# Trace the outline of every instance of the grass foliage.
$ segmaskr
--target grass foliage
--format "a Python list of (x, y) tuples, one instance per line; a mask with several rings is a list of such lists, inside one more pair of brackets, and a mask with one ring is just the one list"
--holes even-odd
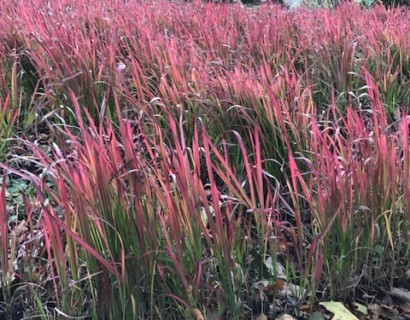
[[(288, 11), (278, 5), (268, 4), (250, 8), (238, 4), (186, 3), (163, 1), (0, 1), (0, 5), (0, 156), (3, 179), (0, 194), (1, 241), (0, 250), (3, 316), (11, 317), (11, 304), (21, 305), (26, 317), (59, 318), (84, 316), (93, 319), (167, 319), (194, 318), (194, 311), (233, 318), (256, 316), (255, 301), (263, 306), (264, 299), (271, 303), (280, 290), (280, 280), (299, 287), (295, 304), (327, 298), (347, 300), (369, 285), (388, 289), (405, 280), (410, 258), (409, 234), (410, 190), (409, 110), (410, 106), (410, 12), (379, 6), (366, 10), (353, 3), (341, 3), (333, 12), (324, 9)], [(8, 180), (29, 180), (31, 188), (22, 190), (23, 205), (16, 214), (20, 224), (12, 221), (7, 194)]]

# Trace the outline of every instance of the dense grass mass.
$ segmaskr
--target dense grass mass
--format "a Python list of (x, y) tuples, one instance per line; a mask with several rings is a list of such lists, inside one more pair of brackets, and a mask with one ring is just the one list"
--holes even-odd
[[(387, 9), (380, 5), (366, 11), (353, 3), (343, 3), (334, 10), (287, 10), (278, 5), (266, 4), (256, 7), (195, 2), (90, 0), (76, 1), (0, 0), (0, 166), (3, 174), (0, 196), (2, 319), (40, 317), (47, 319), (82, 317), (89, 319), (177, 319), (192, 318), (249, 319), (262, 313), (274, 318), (279, 307), (277, 301), (289, 298), (294, 307), (327, 299), (346, 301), (362, 298), (364, 292), (409, 285), (410, 247), (409, 219), (410, 215), (410, 12), (405, 9)], [(15, 191), (15, 183), (24, 183), (24, 188)]]

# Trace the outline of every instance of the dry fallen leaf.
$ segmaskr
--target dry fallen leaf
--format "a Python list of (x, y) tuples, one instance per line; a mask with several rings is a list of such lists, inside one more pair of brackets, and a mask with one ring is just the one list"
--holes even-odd
[(398, 313), (399, 312), (395, 309), (386, 305), (373, 304), (369, 304), (371, 305), (368, 305), (368, 310), (378, 319), (382, 318), (383, 319), (391, 319), (395, 317)]
[(277, 294), (282, 297), (286, 297), (288, 298), (293, 297), (297, 299), (299, 299), (306, 295), (306, 289), (292, 283), (287, 283), (283, 281), (281, 281), (279, 286), (278, 284), (278, 290)]
[(407, 314), (410, 315), (410, 303), (405, 303), (401, 305), (400, 306), (400, 307), (406, 315)]
[(278, 318), (275, 319), (277, 320), (295, 320), (295, 318), (288, 314), (284, 314)]
[(13, 237), (16, 241), (16, 243), (21, 243), (24, 239), (24, 233), (28, 231), (27, 222), (24, 220), (22, 220), (19, 224), (14, 227), (12, 232), (11, 233), (12, 239)]
[(192, 311), (195, 317), (195, 320), (205, 320), (203, 315), (201, 311), (199, 309), (195, 308)]
[(263, 313), (260, 314), (260, 315), (255, 318), (255, 320), (267, 320), (268, 319), (267, 316)]

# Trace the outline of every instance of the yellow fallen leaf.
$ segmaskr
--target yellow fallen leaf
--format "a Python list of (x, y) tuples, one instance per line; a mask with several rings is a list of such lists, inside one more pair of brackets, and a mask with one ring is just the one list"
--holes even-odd
[(356, 316), (349, 311), (342, 303), (333, 301), (328, 301), (330, 302), (322, 302), (318, 304), (322, 306), (327, 310), (332, 313), (334, 314), (332, 320), (359, 320)]
[(356, 302), (355, 301), (354, 306), (355, 306), (357, 311), (366, 316), (367, 316), (368, 312), (367, 307), (363, 305)]

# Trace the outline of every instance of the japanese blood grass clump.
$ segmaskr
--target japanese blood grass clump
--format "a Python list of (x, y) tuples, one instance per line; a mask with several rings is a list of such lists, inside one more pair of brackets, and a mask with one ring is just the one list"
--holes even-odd
[(408, 167), (408, 116), (402, 116), (395, 125), (388, 125), (386, 112), (382, 105), (378, 89), (367, 72), (366, 79), (371, 110), (355, 111), (348, 106), (346, 115), (342, 114), (333, 103), (325, 121), (332, 124), (324, 129), (320, 129), (319, 123), (312, 122), (310, 148), (311, 157), (304, 158), (310, 170), (301, 172), (294, 161), (297, 155), (289, 154), (291, 173), (289, 180), (289, 187), (296, 218), (301, 220), (303, 216), (302, 208), (308, 206), (313, 227), (312, 237), (318, 237), (321, 248), (316, 253), (323, 267), (323, 280), (314, 283), (323, 294), (345, 299), (352, 294), (359, 283), (365, 283), (371, 286), (383, 284), (391, 287), (403, 277), (403, 270), (409, 262), (408, 257), (403, 259), (409, 251), (408, 242), (408, 202), (406, 198), (408, 193), (407, 173)]
[[(408, 168), (405, 124), (409, 121), (403, 117), (397, 131), (390, 132), (377, 90), (367, 76), (373, 116), (347, 108), (346, 116), (333, 105), (325, 120), (334, 126), (324, 129), (312, 120), (307, 143), (309, 149), (304, 158), (289, 151), (289, 169), (287, 191), (272, 183), (261, 157), (260, 131), (257, 127), (249, 136), (253, 150), (250, 157), (240, 134), (235, 134), (242, 158), (242, 168), (230, 163), (227, 144), (214, 145), (204, 129), (195, 125), (191, 147), (185, 144), (182, 115), (178, 122), (168, 115), (170, 137), (166, 137), (154, 119), (122, 122), (117, 134), (109, 121), (101, 128), (84, 126), (79, 106), (72, 94), (82, 137), (74, 136), (67, 125), (57, 130), (59, 145), (50, 157), (33, 146), (55, 188), (48, 188), (40, 178), (30, 176), (42, 201), (43, 224), (50, 265), (54, 266), (56, 292), (61, 310), (64, 314), (86, 313), (98, 318), (101, 314), (147, 316), (164, 316), (164, 310), (187, 315), (193, 307), (206, 310), (210, 299), (216, 301), (221, 312), (228, 309), (235, 317), (249, 300), (245, 294), (251, 278), (250, 266), (244, 258), (250, 254), (278, 256), (278, 246), (285, 250), (284, 261), (290, 271), (288, 280), (301, 285), (313, 294), (317, 290), (330, 297), (346, 297), (358, 283), (378, 284), (382, 277), (393, 284), (396, 277), (395, 270), (402, 270), (404, 261), (400, 261), (408, 240), (406, 215), (408, 184), (404, 174)], [(81, 304), (84, 289), (94, 302), (86, 311)], [(307, 169), (299, 170), (295, 160), (307, 163)], [(80, 286), (67, 285), (70, 276)], [(263, 258), (258, 276), (263, 279)], [(245, 173), (239, 181), (237, 169)], [(206, 171), (206, 185), (203, 180), (202, 169)], [(65, 237), (59, 234), (58, 229), (64, 230)], [(44, 200), (47, 193), (51, 201)]]
[[(11, 287), (13, 280), (12, 276), (13, 272), (13, 266), (12, 262), (14, 254), (11, 251), (11, 257), (9, 257), (10, 244), (8, 238), (9, 240), (9, 229), (8, 227), (9, 223), (6, 202), (6, 179), (5, 175), (2, 179), (2, 182), (0, 194), (0, 205), (1, 231), (0, 236), (1, 234), (0, 255), (2, 268), (0, 278), (2, 293), (3, 300), (6, 304), (10, 304), (11, 300)], [(4, 314), (9, 314), (8, 310), (5, 310)], [(13, 247), (13, 252), (15, 249)]]
[[(228, 109), (234, 114), (237, 105), (246, 108), (271, 103), (266, 95), (278, 97), (278, 92), (269, 93), (265, 86), (274, 80), (262, 83), (258, 78), (259, 68), (268, 66), (274, 77), (283, 67), (301, 77), (302, 90), (309, 90), (319, 110), (324, 110), (330, 103), (331, 92), (335, 91), (338, 104), (342, 109), (346, 101), (353, 102), (352, 95), (359, 96), (362, 85), (359, 66), (372, 63), (371, 54), (384, 62), (384, 51), (394, 44), (405, 58), (405, 45), (400, 35), (408, 34), (406, 14), (379, 6), (372, 10), (362, 11), (359, 6), (351, 3), (342, 4), (334, 11), (320, 10), (311, 12), (302, 10), (291, 14), (277, 6), (264, 6), (257, 10), (235, 6), (205, 4), (141, 3), (111, 4), (117, 10), (110, 10), (110, 4), (95, 3), (90, 11), (87, 3), (72, 4), (62, 1), (51, 6), (39, 0), (36, 12), (31, 12), (32, 6), (21, 3), (15, 6), (3, 4), (7, 14), (15, 19), (3, 20), (4, 31), (1, 36), (5, 43), (15, 43), (15, 48), (11, 45), (5, 47), (5, 54), (19, 51), (28, 63), (27, 71), (36, 81), (30, 82), (32, 87), (38, 83), (42, 89), (36, 97), (42, 103), (35, 103), (41, 116), (64, 105), (63, 116), (74, 121), (67, 108), (72, 108), (68, 92), (72, 89), (95, 121), (102, 123), (104, 116), (116, 117), (113, 99), (114, 93), (122, 93), (118, 96), (123, 109), (122, 115), (139, 112), (155, 97), (159, 97), (167, 104), (180, 105), (193, 115), (186, 122), (185, 129), (192, 128), (192, 120), (199, 116), (211, 124)], [(398, 103), (405, 104), (407, 92), (401, 80), (390, 86), (386, 106)], [(234, 126), (219, 119), (210, 130), (211, 136), (219, 136)], [(289, 94), (286, 103), (293, 104), (296, 95)], [(282, 88), (285, 95), (293, 90), (291, 86)], [(392, 26), (385, 32), (384, 20)], [(248, 92), (239, 89), (245, 81)], [(209, 106), (217, 106), (213, 112)], [(281, 157), (287, 153), (279, 151)], [(197, 101), (192, 108), (192, 100)]]
[[(33, 14), (29, 8), (23, 6), (20, 10), (19, 19), (25, 25), (26, 31), (33, 36), (23, 38), (23, 55), (31, 66), (35, 68), (35, 74), (42, 89), (43, 104), (38, 113), (46, 114), (63, 105), (69, 105), (68, 93), (70, 89), (78, 94), (82, 103), (86, 106), (94, 121), (98, 122), (104, 115), (115, 116), (106, 107), (105, 102), (111, 98), (109, 86), (116, 78), (116, 67), (114, 44), (111, 35), (115, 37), (115, 35), (107, 31), (110, 24), (92, 13), (79, 17), (72, 13), (62, 17), (59, 8), (42, 8)], [(77, 19), (77, 28), (70, 28), (68, 20)], [(72, 121), (70, 112), (65, 112), (66, 121)], [(88, 88), (87, 94), (82, 94), (82, 88)], [(100, 55), (104, 55), (104, 59), (100, 59)], [(94, 22), (89, 24), (89, 19)], [(89, 28), (83, 27), (88, 24)]]
[[(401, 18), (406, 16), (409, 12), (392, 9), (388, 11), (382, 6), (376, 6), (371, 10), (359, 10), (354, 4), (343, 3), (336, 10), (337, 14), (327, 11), (303, 11), (296, 15), (293, 25), (298, 35), (294, 40), (298, 53), (296, 59), (298, 71), (306, 80), (305, 85), (312, 89), (314, 99), (319, 111), (325, 109), (330, 104), (331, 96), (335, 94), (337, 104), (342, 111), (347, 102), (360, 109), (362, 103), (360, 96), (365, 85), (361, 68), (366, 67), (372, 75), (376, 77), (381, 92), (384, 96), (383, 100), (390, 116), (395, 119), (397, 106), (407, 108), (408, 88), (406, 77), (408, 67), (407, 50), (403, 50), (404, 39), (401, 35), (409, 30), (409, 24)], [(396, 26), (386, 28), (394, 20)], [(350, 23), (348, 19), (354, 19), (355, 23)]]
[[(352, 4), (342, 4), (335, 10), (285, 12), (278, 6), (265, 5), (257, 9), (223, 5), (162, 2), (120, 4), (115, 1), (101, 3), (57, 1), (47, 5), (43, 0), (32, 6), (23, 0), (16, 7), (4, 2), (9, 18), (0, 20), (0, 38), (14, 44), (14, 37), (27, 66), (13, 65), (2, 84), (32, 76), (35, 87), (32, 103), (50, 140), (50, 149), (28, 140), (29, 156), (42, 175), (2, 164), (2, 168), (31, 181), (36, 190), (35, 199), (24, 199), (31, 232), (40, 231), (35, 238), (44, 240), (44, 251), (36, 261), (41, 291), (26, 274), (18, 274), (31, 290), (30, 301), (42, 315), (102, 318), (189, 318), (192, 308), (233, 317), (252, 316), (250, 309), (258, 283), (276, 284), (277, 270), (267, 272), (267, 258), (285, 265), (287, 282), (302, 286), (297, 298), (346, 298), (364, 283), (387, 288), (400, 280), (408, 263), (408, 210), (410, 203), (410, 186), (406, 72), (408, 13), (378, 7), (364, 12)], [(20, 106), (21, 87), (12, 91), (5, 84), (3, 101)], [(9, 45), (1, 57), (13, 53)], [(35, 241), (25, 242), (34, 251)]]
[[(396, 44), (390, 44), (389, 47), (380, 52), (375, 52), (369, 59), (369, 71), (374, 77), (377, 85), (382, 96), (382, 101), (387, 112), (387, 116), (393, 120), (397, 120), (401, 109), (406, 113), (409, 113), (410, 97), (410, 58), (408, 53), (397, 48)], [(385, 59), (380, 59), (382, 54)]]
[[(44, 165), (44, 174), (40, 177), (10, 169), (30, 181), (35, 185), (41, 215), (39, 226), (43, 231), (49, 266), (54, 286), (57, 309), (61, 315), (78, 316), (86, 314), (99, 320), (103, 314), (108, 317), (163, 317), (170, 311), (177, 317), (190, 314), (192, 308), (205, 309), (213, 300), (220, 313), (227, 312), (233, 317), (237, 316), (247, 300), (245, 287), (249, 285), (248, 281), (246, 256), (251, 247), (244, 239), (253, 239), (263, 254), (275, 248), (267, 246), (273, 241), (277, 247), (277, 240), (272, 240), (275, 214), (272, 208), (277, 202), (276, 191), (265, 182), (258, 131), (252, 139), (255, 152), (252, 164), (241, 137), (236, 135), (244, 163), (245, 181), (238, 180), (235, 167), (231, 167), (225, 143), (220, 150), (212, 143), (205, 130), (195, 127), (191, 146), (185, 144), (182, 116), (178, 123), (169, 114), (168, 123), (172, 136), (166, 138), (155, 119), (134, 124), (127, 120), (120, 123), (119, 133), (115, 131), (111, 122), (107, 120), (104, 127), (84, 126), (79, 105), (72, 94), (79, 127), (75, 131), (79, 136), (73, 134), (69, 126), (57, 126), (52, 129), (58, 141), (50, 156), (31, 143), (37, 159)], [(255, 216), (252, 221), (241, 218), (244, 210)], [(84, 304), (84, 294), (91, 299), (91, 303)], [(200, 179), (206, 169), (207, 183)]]
[(17, 61), (12, 62), (12, 67), (8, 68), (9, 62), (3, 61), (0, 65), (1, 68), (9, 69), (7, 73), (5, 72), (3, 77), (0, 82), (0, 161), (5, 161), (9, 142), (10, 139), (18, 128), (19, 117), (21, 110), (21, 87), (18, 80), (18, 65)]
[(9, 96), (4, 101), (0, 101), (0, 113), (1, 111), (0, 118), (0, 160), (3, 161), (5, 160), (7, 151), (7, 143), (8, 139), (12, 137), (14, 129), (14, 123), (16, 122), (19, 112), (19, 108), (13, 108), (11, 100)]

